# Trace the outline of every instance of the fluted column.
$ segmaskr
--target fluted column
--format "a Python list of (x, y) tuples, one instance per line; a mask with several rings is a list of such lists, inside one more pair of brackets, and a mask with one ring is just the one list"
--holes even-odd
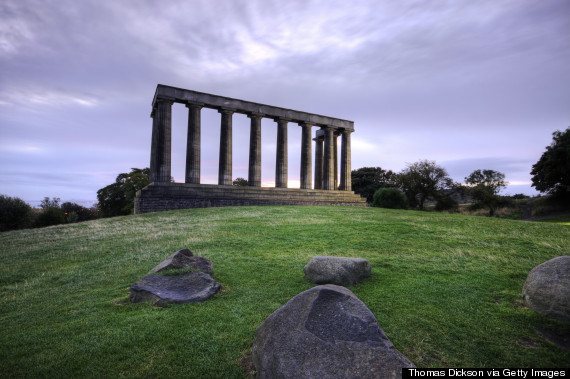
[(232, 116), (234, 112), (232, 110), (224, 109), (220, 109), (221, 117), (220, 149), (218, 182), (219, 185), (232, 185)]
[(287, 142), (287, 123), (289, 122), (281, 119), (276, 119), (278, 124), (277, 137), (276, 171), (276, 176), (275, 180), (277, 188), (287, 188), (288, 176), (288, 165)]
[(333, 151), (334, 149), (334, 190), (338, 190), (338, 134), (335, 132), (333, 135), (334, 146)]
[(249, 186), (260, 187), (261, 185), (261, 123), (262, 115), (251, 114), (247, 116), (251, 119), (250, 138), (249, 163), (249, 173), (248, 182)]
[(305, 123), (301, 123), (302, 131), (301, 161), (300, 176), (300, 189), (312, 189), (312, 152), (311, 135), (311, 131), (312, 125)]
[(201, 145), (201, 112), (202, 106), (195, 104), (187, 104), (186, 106), (189, 110), (188, 125), (186, 161), (185, 182), (187, 183), (200, 184), (200, 167)]
[(315, 143), (315, 166), (314, 189), (323, 189), (323, 141), (324, 141), (322, 137), (317, 137), (314, 139)]
[(324, 151), (323, 174), (323, 190), (334, 190), (334, 132), (332, 127), (323, 127), (324, 135)]
[(341, 166), (340, 187), (339, 189), (343, 191), (351, 191), (351, 131), (347, 130), (343, 130), (342, 134), (341, 157)]
[(150, 177), (150, 182), (170, 182), (171, 178), (171, 111), (172, 101), (165, 99), (157, 99), (155, 107), (152, 113), (153, 121), (152, 141), (151, 148)]

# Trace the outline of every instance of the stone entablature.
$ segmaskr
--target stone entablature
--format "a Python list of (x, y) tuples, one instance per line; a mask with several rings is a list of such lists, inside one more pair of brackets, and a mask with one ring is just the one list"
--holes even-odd
[[(348, 203), (355, 202), (362, 205), (351, 190), (351, 157), (350, 136), (354, 129), (354, 123), (351, 121), (241, 100), (158, 84), (153, 101), (151, 116), (153, 120), (150, 168), (150, 182), (156, 184), (171, 183), (172, 103), (184, 103), (188, 109), (188, 126), (185, 183), (189, 185), (200, 185), (201, 123), (201, 108), (216, 109), (221, 114), (218, 183), (220, 187), (232, 186), (232, 117), (234, 113), (246, 114), (251, 119), (250, 134), (248, 182), (250, 188), (261, 188), (261, 119), (266, 118), (275, 120), (277, 129), (277, 139), (275, 181), (275, 188), (286, 189), (288, 181), (288, 144), (287, 129), (289, 123), (296, 123), (302, 128), (300, 182), (300, 188), (295, 191), (307, 191), (313, 189), (313, 172), (312, 141), (315, 141), (315, 154), (314, 189), (327, 191), (331, 193), (352, 195)], [(348, 202), (341, 196), (324, 196), (320, 191), (314, 202), (305, 197), (312, 193), (306, 192), (301, 200), (297, 198), (287, 200), (288, 204), (330, 203), (338, 204)], [(147, 187), (137, 194), (139, 209), (135, 205), (135, 213), (163, 209), (163, 206), (155, 207), (144, 202), (145, 195), (158, 199), (155, 187), (152, 191)], [(234, 203), (255, 203), (255, 193), (251, 193), (242, 200), (243, 193), (225, 188), (230, 196), (238, 196)], [(279, 192), (272, 192), (268, 197), (266, 192), (256, 193), (264, 198), (263, 204), (271, 204), (270, 198), (283, 195)], [(338, 177), (338, 136), (341, 136), (340, 181)], [(189, 199), (197, 192), (186, 191), (187, 204), (183, 208), (191, 208)], [(232, 199), (224, 197), (223, 201), (215, 200), (207, 204), (232, 203)], [(312, 126), (320, 127), (312, 139)], [(274, 204), (284, 204), (279, 199), (275, 198)], [(202, 185), (209, 191), (213, 191), (211, 186)], [(169, 198), (168, 203), (176, 200)]]
[(354, 131), (354, 122), (352, 121), (315, 114), (273, 106), (221, 96), (184, 89), (158, 84), (152, 104), (154, 113), (158, 102), (162, 99), (184, 104), (194, 104), (205, 107), (219, 110), (226, 109), (238, 113), (249, 115), (260, 115), (266, 118), (278, 119), (282, 119), (297, 123), (306, 123), (318, 126), (330, 126), (339, 129), (345, 129), (350, 131)]

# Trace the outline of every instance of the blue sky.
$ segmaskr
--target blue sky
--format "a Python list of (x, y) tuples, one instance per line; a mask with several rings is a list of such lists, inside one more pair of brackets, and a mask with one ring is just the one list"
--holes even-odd
[[(510, 185), (506, 192), (534, 194), (529, 172), (552, 139), (554, 130), (565, 130), (570, 124), (570, 4), (568, 0), (392, 1), (296, 1), (238, 0), (180, 1), (4, 0), (0, 4), (0, 193), (30, 201), (48, 196), (71, 200), (96, 200), (96, 190), (113, 182), (117, 174), (150, 165), (151, 103), (157, 83), (352, 120), (356, 123), (352, 139), (352, 169), (371, 165), (398, 171), (419, 159), (429, 159), (446, 168), (454, 180), (461, 181), (475, 169), (494, 169), (505, 173)], [(216, 111), (202, 111), (202, 183), (217, 183), (220, 118)], [(173, 106), (173, 175), (176, 181), (184, 181), (187, 109), (180, 104)], [(249, 120), (241, 114), (234, 116), (233, 177), (247, 177), (249, 133)], [(262, 183), (272, 185), (275, 173), (276, 122), (262, 120)], [(289, 187), (299, 186), (300, 126), (289, 124)]]

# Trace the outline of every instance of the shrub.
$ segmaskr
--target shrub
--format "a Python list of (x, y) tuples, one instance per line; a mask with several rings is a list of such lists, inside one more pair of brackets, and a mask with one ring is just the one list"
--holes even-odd
[(53, 207), (49, 207), (43, 209), (37, 216), (35, 224), (36, 227), (44, 227), (48, 226), (61, 224), (65, 222), (64, 212), (59, 208)]
[(31, 227), (33, 224), (34, 213), (30, 205), (29, 205), (21, 199), (16, 197), (9, 197), (4, 195), (0, 195), (0, 231), (4, 231), (20, 229)]
[(65, 202), (60, 206), (65, 215), (65, 222), (68, 223), (84, 221), (91, 220), (98, 218), (96, 210), (87, 208), (75, 203), (71, 202)]
[(435, 206), (435, 210), (438, 211), (457, 211), (459, 206), (459, 204), (456, 200), (449, 196), (443, 196), (439, 198), (438, 198)]
[(394, 209), (407, 209), (408, 205), (408, 201), (406, 197), (402, 192), (397, 189), (393, 188), (381, 188), (374, 193), (373, 198), (372, 206), (377, 207), (387, 208)]

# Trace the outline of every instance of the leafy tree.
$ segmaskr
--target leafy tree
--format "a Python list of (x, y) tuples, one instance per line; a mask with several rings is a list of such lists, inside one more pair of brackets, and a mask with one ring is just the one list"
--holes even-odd
[(373, 198), (372, 206), (377, 207), (387, 208), (394, 209), (407, 209), (408, 205), (408, 201), (405, 195), (399, 190), (395, 188), (380, 188), (374, 193)]
[(42, 210), (37, 216), (35, 224), (38, 227), (44, 227), (54, 225), (62, 224), (65, 220), (63, 211), (60, 206), (60, 198), (55, 197), (51, 200), (49, 197), (45, 197), (41, 202), (40, 207)]
[(356, 170), (352, 170), (351, 175), (352, 190), (359, 195), (366, 197), (368, 203), (372, 203), (374, 193), (379, 189), (385, 187), (396, 187), (395, 174), (390, 170), (386, 171), (380, 167), (363, 167)]
[(248, 186), (248, 181), (246, 179), (239, 177), (235, 179), (232, 184), (235, 186)]
[(117, 176), (115, 183), (109, 185), (97, 191), (98, 207), (103, 217), (110, 217), (122, 215), (132, 214), (134, 209), (134, 200), (137, 191), (145, 187), (149, 184), (149, 179), (150, 169), (146, 168), (142, 169), (132, 168), (130, 173), (122, 173)]
[(97, 213), (95, 209), (91, 209), (87, 208), (75, 203), (71, 202), (64, 202), (61, 206), (61, 208), (64, 213), (66, 223), (78, 222), (83, 221), (92, 220), (97, 218)]
[(33, 224), (34, 215), (31, 206), (19, 198), (0, 195), (0, 231), (4, 231), (20, 229), (31, 227)]
[(425, 200), (429, 198), (436, 198), (439, 192), (450, 187), (453, 183), (446, 170), (440, 166), (436, 165), (435, 161), (421, 160), (420, 161), (410, 164), (396, 176), (399, 186), (404, 192), (408, 198), (411, 207), (419, 206), (420, 209), (423, 209)]
[(479, 169), (474, 171), (467, 177), (465, 179), (466, 184), (470, 186), (469, 191), (474, 201), (476, 206), (485, 207), (489, 209), (489, 215), (493, 216), (495, 211), (503, 202), (502, 197), (498, 195), (501, 189), (506, 188), (508, 183), (505, 180), (505, 174), (492, 170), (481, 170)]
[(530, 173), (532, 176), (532, 184), (538, 191), (552, 195), (564, 196), (570, 193), (570, 126), (564, 132), (556, 131), (553, 134), (553, 141), (547, 148), (538, 161), (533, 165)]

